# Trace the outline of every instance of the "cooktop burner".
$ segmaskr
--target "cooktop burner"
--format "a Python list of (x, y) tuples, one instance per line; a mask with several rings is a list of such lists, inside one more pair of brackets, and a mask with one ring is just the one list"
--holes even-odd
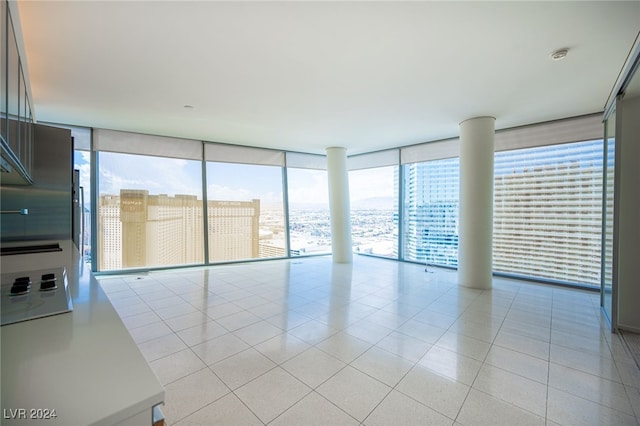
[(51, 268), (44, 270), (38, 270), (5, 274), (1, 275), (1, 309), (0, 313), (2, 326), (28, 320), (69, 312), (73, 309), (71, 298), (68, 291), (68, 282), (65, 268)]

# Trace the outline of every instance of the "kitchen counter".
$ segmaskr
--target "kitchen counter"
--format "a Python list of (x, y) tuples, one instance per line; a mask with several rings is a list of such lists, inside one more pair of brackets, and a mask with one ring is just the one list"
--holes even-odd
[(0, 395), (2, 411), (0, 424), (13, 425), (40, 424), (69, 426), (78, 425), (152, 425), (152, 408), (164, 401), (164, 390), (106, 296), (86, 265), (81, 260), (70, 242), (62, 242), (63, 252), (2, 256), (1, 261), (2, 273), (65, 266), (74, 311), (0, 327), (1, 349), (1, 380)]

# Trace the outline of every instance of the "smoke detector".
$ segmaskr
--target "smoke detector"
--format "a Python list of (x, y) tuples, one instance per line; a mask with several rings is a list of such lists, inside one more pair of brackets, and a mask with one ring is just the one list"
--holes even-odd
[(569, 50), (568, 48), (563, 48), (557, 50), (550, 54), (551, 59), (556, 61), (564, 59), (567, 55)]

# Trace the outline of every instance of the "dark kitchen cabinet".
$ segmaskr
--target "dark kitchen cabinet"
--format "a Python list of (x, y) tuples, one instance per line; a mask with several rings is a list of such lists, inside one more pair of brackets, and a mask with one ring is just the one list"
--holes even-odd
[(20, 54), (9, 5), (5, 0), (0, 0), (0, 59), (0, 121), (1, 169), (0, 179), (3, 185), (26, 184), (32, 183), (31, 177), (32, 161), (32, 131), (33, 117), (27, 81)]

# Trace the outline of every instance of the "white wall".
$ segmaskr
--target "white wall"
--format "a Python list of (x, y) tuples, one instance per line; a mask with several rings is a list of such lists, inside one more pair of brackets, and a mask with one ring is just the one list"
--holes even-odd
[(620, 168), (620, 202), (619, 206), (618, 275), (618, 328), (640, 332), (640, 226), (638, 222), (640, 218), (640, 119), (640, 96), (636, 96), (629, 99), (624, 98), (622, 104), (622, 134), (618, 136), (621, 143), (621, 164), (616, 164), (616, 168)]

